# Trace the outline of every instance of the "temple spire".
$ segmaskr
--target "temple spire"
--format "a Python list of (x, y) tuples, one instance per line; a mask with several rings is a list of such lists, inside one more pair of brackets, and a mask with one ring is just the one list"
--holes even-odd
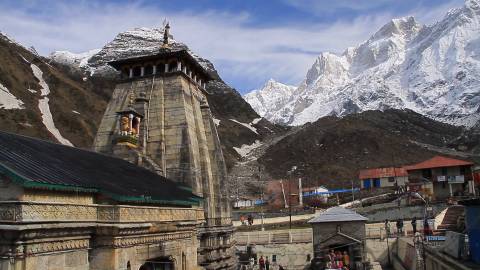
[(170, 36), (169, 31), (170, 29), (169, 22), (166, 22), (165, 26), (164, 27), (164, 32), (163, 43), (162, 47), (168, 47), (169, 45), (169, 34)]

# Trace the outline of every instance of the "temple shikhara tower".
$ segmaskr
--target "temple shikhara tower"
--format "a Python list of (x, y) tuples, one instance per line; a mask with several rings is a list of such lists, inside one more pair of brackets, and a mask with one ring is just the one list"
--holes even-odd
[(219, 139), (206, 97), (208, 93), (205, 88), (206, 84), (212, 77), (186, 49), (175, 48), (169, 44), (169, 27), (167, 23), (163, 43), (158, 51), (149, 55), (118, 60), (109, 64), (122, 73), (100, 125), (94, 144), (95, 151), (118, 157), (140, 166), (144, 167), (191, 189), (194, 194), (202, 198), (200, 205), (204, 211), (204, 222), (198, 224), (198, 265), (209, 269), (231, 269), (235, 266), (234, 250), (232, 236), (233, 230), (227, 192), (224, 186), (226, 175), (226, 169)]

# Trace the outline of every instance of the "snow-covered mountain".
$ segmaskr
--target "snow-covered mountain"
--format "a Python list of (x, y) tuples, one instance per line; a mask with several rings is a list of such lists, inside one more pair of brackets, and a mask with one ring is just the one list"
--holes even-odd
[(294, 92), (296, 88), (295, 86), (286, 85), (278, 82), (271, 78), (262, 88), (257, 90), (253, 90), (244, 96), (244, 98), (260, 116), (268, 119), (271, 117), (270, 112), (276, 111), (282, 108), (287, 103)]
[[(77, 54), (66, 51), (56, 51), (50, 54), (49, 58), (58, 63), (64, 64), (82, 69), (86, 71), (91, 75), (95, 74), (107, 75), (115, 72), (107, 63), (110, 61), (130, 57), (148, 55), (159, 50), (162, 44), (164, 30), (160, 28), (151, 28), (141, 27), (119, 33), (113, 40), (100, 49), (96, 49), (83, 53)], [(212, 64), (207, 60), (200, 57), (191, 51), (189, 51), (206, 69), (212, 72), (216, 72)], [(188, 49), (187, 45), (175, 41), (171, 35), (169, 41), (171, 48), (176, 49)]]
[(50, 54), (49, 58), (55, 62), (71, 66), (75, 66), (81, 68), (85, 67), (88, 65), (88, 61), (93, 55), (97, 54), (100, 50), (101, 49), (94, 49), (83, 53), (74, 53), (67, 51), (56, 51)]
[[(363, 43), (355, 47), (348, 48), (340, 55), (326, 52), (319, 55), (299, 86), (288, 98), (284, 105), (278, 107), (276, 103), (263, 103), (251, 98), (246, 99), (259, 114), (265, 113), (265, 118), (276, 123), (299, 125), (316, 120), (321, 117), (329, 115), (344, 116), (348, 114), (369, 110), (384, 110), (388, 108), (409, 109), (437, 120), (458, 125), (473, 126), (480, 118), (480, 0), (467, 0), (462, 8), (449, 11), (442, 20), (432, 25), (421, 25), (411, 16), (390, 21)], [(270, 95), (262, 95), (263, 100), (276, 100), (277, 93), (271, 90)]]

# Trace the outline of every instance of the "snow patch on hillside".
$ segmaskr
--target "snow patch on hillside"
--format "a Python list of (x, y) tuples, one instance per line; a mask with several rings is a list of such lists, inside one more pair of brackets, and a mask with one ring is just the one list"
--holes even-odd
[(240, 122), (234, 119), (228, 119), (231, 121), (241, 125), (247, 128), (258, 135), (260, 133), (258, 133), (256, 128), (251, 125), (253, 124), (249, 123), (250, 124)]
[(12, 94), (10, 92), (5, 86), (0, 83), (0, 109), (24, 109), (24, 103), (19, 99)]
[(217, 125), (217, 128), (220, 124), (221, 120), (219, 119), (213, 118), (213, 121), (216, 127)]
[(232, 148), (242, 157), (247, 157), (249, 153), (262, 145), (261, 141), (257, 140), (255, 142), (250, 145), (243, 144), (240, 148), (234, 147)]
[(255, 125), (259, 123), (263, 118), (261, 117), (259, 118), (257, 118), (253, 119), (251, 123), (249, 124), (251, 125)]
[(48, 96), (50, 92), (49, 86), (48, 85), (43, 78), (43, 73), (39, 67), (34, 64), (30, 64), (31, 68), (34, 75), (39, 81), (39, 85), (41, 86), (41, 93), (42, 99), (39, 100), (39, 109), (41, 113), (43, 123), (49, 132), (61, 143), (65, 145), (74, 146), (71, 142), (63, 137), (60, 132), (56, 127), (54, 123), (52, 114), (49, 107), (49, 100)]

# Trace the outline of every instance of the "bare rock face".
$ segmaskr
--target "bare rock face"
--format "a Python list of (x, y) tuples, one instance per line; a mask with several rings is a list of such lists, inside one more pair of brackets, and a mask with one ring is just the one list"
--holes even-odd
[[(331, 115), (342, 117), (350, 114), (369, 110), (408, 109), (442, 122), (470, 127), (480, 120), (479, 108), (480, 100), (480, 44), (478, 40), (480, 33), (480, 2), (476, 0), (468, 0), (462, 8), (449, 11), (443, 19), (432, 25), (421, 25), (412, 17), (395, 19), (387, 23), (367, 40), (356, 47), (348, 48), (340, 55), (326, 52), (319, 55), (296, 90), (286, 97), (280, 106), (276, 103), (260, 102), (252, 97), (255, 93), (247, 94), (246, 99), (258, 113), (275, 123), (291, 125), (301, 125)], [(269, 91), (272, 93), (261, 97), (267, 100), (275, 100), (276, 91)]]

